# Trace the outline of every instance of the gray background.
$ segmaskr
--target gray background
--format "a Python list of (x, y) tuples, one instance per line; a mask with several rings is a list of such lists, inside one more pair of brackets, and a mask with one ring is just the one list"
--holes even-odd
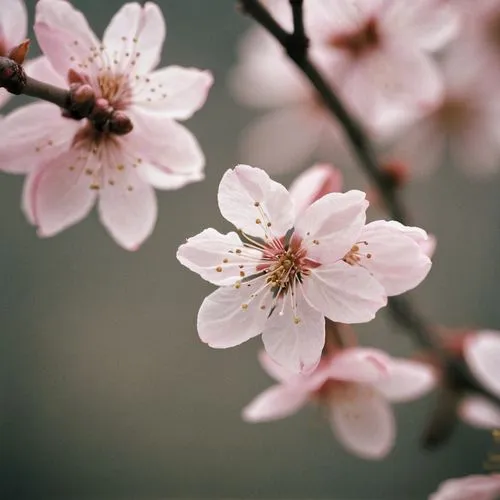
[[(372, 463), (348, 455), (337, 445), (319, 411), (313, 408), (277, 423), (250, 425), (241, 422), (240, 409), (271, 382), (255, 362), (260, 339), (226, 351), (213, 350), (199, 342), (194, 324), (199, 303), (213, 288), (177, 263), (175, 253), (179, 242), (208, 226), (227, 229), (216, 208), (216, 189), (222, 173), (238, 161), (237, 136), (254, 115), (236, 104), (225, 88), (225, 77), (235, 57), (235, 42), (250, 23), (237, 12), (233, 0), (170, 0), (161, 2), (169, 27), (163, 62), (212, 69), (216, 82), (206, 106), (187, 124), (198, 136), (207, 156), (206, 181), (175, 192), (159, 193), (160, 215), (155, 232), (137, 254), (120, 249), (102, 229), (95, 215), (53, 239), (39, 240), (19, 209), (22, 178), (2, 174), (0, 185), (0, 284), (1, 343), (0, 358), (2, 397), (0, 408), (0, 498), (125, 498), (172, 497), (408, 499), (426, 497), (443, 478), (479, 472), (491, 442), (488, 434), (460, 425), (450, 444), (433, 453), (421, 451), (418, 441), (425, 417), (434, 402), (432, 397), (398, 407), (398, 444), (388, 460)], [(419, 224), (438, 236), (439, 244), (432, 273), (414, 296), (431, 319), (447, 325), (500, 326), (498, 253), (500, 248), (498, 178), (482, 183), (469, 181), (463, 174), (446, 167), (428, 181), (410, 186), (407, 198)], [(412, 353), (412, 342), (381, 314), (378, 320), (363, 329), (362, 340), (403, 355)], [(99, 35), (122, 2), (115, 0), (82, 0), (73, 2), (85, 12)], [(348, 186), (360, 187), (358, 174), (348, 173)], [(31, 15), (35, 1), (28, 2)]]

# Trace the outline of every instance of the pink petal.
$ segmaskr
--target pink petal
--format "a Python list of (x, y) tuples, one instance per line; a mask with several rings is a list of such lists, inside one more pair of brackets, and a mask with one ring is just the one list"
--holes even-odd
[(366, 220), (366, 211), (368, 204), (365, 198), (365, 193), (356, 190), (352, 190), (345, 193), (330, 193), (313, 203), (303, 214), (298, 217), (295, 227), (295, 232), (303, 238), (303, 245), (308, 249), (307, 257), (322, 263), (332, 263), (344, 257), (357, 240)]
[(260, 334), (264, 328), (272, 303), (272, 295), (265, 291), (252, 298), (253, 294), (259, 290), (265, 282), (263, 278), (242, 284), (239, 288), (231, 287), (222, 287), (204, 299), (199, 311), (197, 323), (199, 338), (211, 347), (216, 348), (226, 348), (238, 345)]
[(366, 123), (375, 130), (384, 133), (397, 130), (401, 125), (420, 115), (426, 110), (431, 109), (437, 105), (442, 98), (443, 84), (437, 68), (434, 62), (420, 51), (405, 44), (405, 50), (401, 50), (401, 44), (395, 45), (388, 44), (383, 51), (374, 51), (370, 57), (366, 57), (364, 61), (351, 67), (342, 85), (346, 98), (356, 112), (363, 117)]
[(0, 134), (2, 138), (0, 145), (0, 168), (5, 171), (13, 173), (25, 173), (32, 172), (37, 166), (53, 159), (68, 149), (75, 134), (82, 125), (77, 121), (61, 117), (61, 110), (56, 106), (46, 103), (33, 103), (18, 108), (0, 121)]
[(308, 103), (304, 105), (283, 108), (273, 111), (258, 119), (245, 129), (241, 137), (240, 146), (241, 158), (251, 164), (259, 165), (272, 173), (281, 173), (297, 169), (302, 166), (310, 157), (318, 146), (325, 124), (325, 115), (318, 110), (314, 110)]
[(464, 350), (464, 355), (467, 363), (474, 376), (486, 387), (500, 397), (500, 332), (483, 330), (472, 335), (466, 339)]
[(463, 421), (471, 426), (483, 429), (495, 429), (500, 427), (500, 408), (492, 403), (486, 398), (479, 396), (465, 396), (462, 400), (458, 408), (458, 414)]
[(289, 191), (290, 195), (294, 201), (297, 214), (301, 214), (310, 205), (326, 194), (333, 192), (341, 192), (342, 188), (342, 176), (341, 172), (330, 164), (316, 164), (304, 172), (295, 179), (290, 186)]
[(127, 52), (135, 62), (134, 67), (137, 73), (148, 73), (159, 63), (166, 32), (166, 27), (162, 12), (156, 4), (151, 2), (146, 2), (143, 7), (137, 3), (127, 3), (114, 15), (103, 36), (103, 43), (107, 53), (118, 60), (123, 59), (122, 64), (126, 64)]
[(204, 176), (203, 172), (197, 172), (190, 174), (183, 175), (179, 174), (175, 174), (150, 164), (142, 164), (139, 173), (143, 179), (157, 189), (166, 190), (175, 190), (185, 186), (191, 183), (203, 181), (205, 176)]
[(345, 388), (345, 393), (340, 391), (330, 403), (330, 422), (334, 433), (343, 446), (352, 453), (366, 459), (382, 459), (389, 453), (395, 443), (395, 424), (393, 412), (387, 401), (369, 386), (353, 384)]
[(292, 228), (294, 220), (294, 210), (293, 203), (287, 190), (280, 184), (272, 180), (263, 170), (246, 165), (238, 165), (233, 169), (227, 170), (219, 184), (218, 199), (219, 207), (222, 215), (238, 229), (250, 235), (263, 238), (272, 237), (282, 237)]
[(134, 125), (134, 130), (120, 143), (134, 158), (140, 158), (142, 162), (155, 166), (167, 174), (175, 174), (188, 177), (187, 182), (201, 175), (205, 164), (205, 159), (198, 142), (195, 137), (188, 129), (172, 120), (159, 114), (148, 114), (141, 111), (136, 107), (128, 111)]
[(405, 232), (387, 221), (374, 221), (363, 228), (358, 240), (368, 244), (359, 243), (360, 249), (359, 255), (361, 260), (359, 264), (368, 270), (384, 287), (388, 296), (400, 294), (412, 289), (422, 282), (430, 270), (432, 263), (420, 246), (413, 238), (407, 236)]
[(101, 187), (98, 208), (99, 217), (102, 223), (116, 242), (125, 249), (132, 251), (137, 250), (144, 241), (152, 234), (157, 218), (157, 201), (153, 187), (143, 181), (134, 168), (125, 164), (125, 170), (112, 176), (112, 185), (105, 179)]
[(50, 237), (75, 224), (87, 216), (94, 204), (96, 196), (96, 191), (89, 188), (89, 178), (84, 173), (84, 169), (89, 166), (88, 162), (82, 158), (82, 152), (78, 149), (71, 149), (55, 158), (32, 174), (35, 178), (30, 181), (32, 189), (30, 194), (35, 222), (38, 227), (38, 234), (42, 237)]
[(395, 1), (391, 2), (390, 6), (385, 12), (381, 20), (382, 24), (387, 31), (403, 36), (405, 43), (415, 45), (425, 50), (434, 51), (440, 49), (458, 33), (460, 26), (459, 10), (451, 1), (441, 0), (420, 0), (408, 4)]
[(213, 77), (210, 71), (204, 71), (194, 68), (185, 68), (177, 66), (170, 66), (148, 74), (136, 84), (140, 90), (134, 96), (133, 103), (142, 107), (146, 110), (152, 112), (158, 112), (167, 117), (180, 120), (189, 118), (204, 105), (213, 82)]
[(95, 64), (88, 59), (93, 59), (95, 52), (101, 45), (88, 24), (84, 15), (73, 7), (70, 2), (63, 0), (39, 0), (36, 7), (36, 16), (34, 29), (39, 44), (43, 52), (47, 57), (54, 68), (61, 76), (65, 77), (71, 67), (78, 69), (80, 63), (86, 68)]
[(500, 493), (500, 474), (493, 474), (489, 475), (472, 475), (461, 478), (451, 479), (445, 481), (440, 485), (438, 490), (429, 497), (429, 500), (495, 500)]
[(412, 240), (419, 245), (424, 254), (431, 258), (435, 251), (436, 246), (437, 242), (435, 237), (429, 234), (424, 230), (420, 228), (413, 226), (406, 226), (402, 224), (397, 221), (385, 221), (385, 224), (399, 230)]
[(350, 348), (345, 349), (334, 355), (329, 363), (328, 371), (330, 378), (349, 382), (364, 383), (374, 383), (387, 377), (389, 373), (389, 366), (390, 360), (389, 356), (382, 351), (370, 348)]
[[(309, 373), (316, 368), (320, 360), (325, 341), (325, 322), (323, 314), (309, 306), (303, 298), (301, 293), (297, 292), (294, 297), (286, 297), (278, 302), (275, 309), (270, 316), (263, 332), (262, 338), (266, 351), (274, 361), (288, 370), (295, 373)], [(292, 310), (291, 301), (296, 301), (295, 310)]]
[(65, 78), (54, 70), (47, 57), (41, 56), (34, 59), (29, 60), (23, 65), (28, 76), (56, 86), (65, 87), (67, 86), (67, 82)]
[(340, 260), (336, 265), (322, 266), (311, 271), (310, 275), (304, 280), (303, 289), (306, 300), (315, 308), (320, 311), (332, 320), (344, 323), (358, 323), (367, 322), (373, 319), (377, 311), (388, 303), (384, 288), (364, 269), (360, 267), (353, 267)]
[(248, 422), (260, 422), (280, 419), (288, 416), (298, 411), (301, 407), (305, 405), (308, 399), (308, 392), (300, 391), (294, 387), (283, 385), (275, 385), (266, 390), (254, 399), (249, 405), (245, 407), (242, 413), (243, 419)]
[(179, 262), (208, 281), (218, 286), (232, 285), (242, 280), (242, 276), (249, 276), (257, 273), (256, 265), (262, 254), (252, 249), (246, 249), (237, 234), (233, 232), (226, 234), (222, 234), (213, 229), (209, 228), (197, 235), (188, 239), (186, 243), (180, 246), (177, 252), (177, 258)]
[(230, 75), (229, 82), (230, 89), (238, 101), (244, 105), (264, 108), (277, 107), (293, 103), (303, 102), (309, 99), (310, 91), (297, 68), (283, 53), (281, 48), (272, 37), (258, 29), (251, 29), (242, 37), (239, 53), (239, 63)]
[(25, 5), (23, 0), (1, 0), (0, 5), (0, 10), (2, 14), (0, 18), (0, 39), (9, 50), (21, 42), (26, 38), (27, 32), (28, 17)]
[(376, 389), (380, 392), (391, 402), (407, 402), (422, 397), (435, 387), (437, 382), (436, 375), (433, 369), (427, 365), (412, 360), (396, 359), (391, 359), (387, 365), (388, 369), (388, 376), (375, 383)]
[(268, 375), (274, 379), (279, 382), (284, 382), (288, 381), (293, 378), (295, 374), (281, 365), (275, 362), (268, 354), (265, 350), (259, 351), (258, 359), (261, 366)]

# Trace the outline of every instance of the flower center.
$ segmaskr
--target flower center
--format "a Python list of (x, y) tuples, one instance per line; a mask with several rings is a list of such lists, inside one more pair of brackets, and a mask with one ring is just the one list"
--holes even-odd
[(274, 297), (283, 296), (291, 289), (293, 294), (293, 288), (297, 281), (302, 283), (303, 277), (309, 274), (309, 270), (313, 263), (306, 258), (307, 252), (301, 245), (300, 238), (292, 236), (290, 243), (283, 247), (281, 242), (275, 242), (271, 245), (268, 244), (263, 255), (264, 259), (269, 259), (270, 263), (257, 266), (267, 274), (266, 282), (270, 287)]
[(352, 266), (361, 264), (362, 257), (369, 259), (373, 258), (371, 253), (362, 253), (359, 245), (369, 246), (367, 241), (362, 241), (352, 246), (351, 250), (344, 256), (343, 261)]
[(380, 44), (380, 31), (377, 22), (374, 18), (371, 18), (358, 30), (354, 32), (335, 35), (329, 39), (329, 44), (335, 48), (344, 50), (348, 52), (353, 56), (358, 57), (375, 48)]
[(115, 110), (121, 110), (126, 109), (130, 102), (132, 94), (128, 76), (124, 74), (115, 74), (106, 70), (100, 72), (97, 78), (98, 89), (100, 92), (102, 98), (106, 99)]

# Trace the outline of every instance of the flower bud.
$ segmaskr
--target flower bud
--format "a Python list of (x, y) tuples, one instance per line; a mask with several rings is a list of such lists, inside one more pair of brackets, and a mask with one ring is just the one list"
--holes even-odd
[(23, 64), (24, 62), (30, 46), (30, 40), (26, 39), (18, 45), (11, 49), (8, 54), (8, 58), (13, 60), (18, 64)]

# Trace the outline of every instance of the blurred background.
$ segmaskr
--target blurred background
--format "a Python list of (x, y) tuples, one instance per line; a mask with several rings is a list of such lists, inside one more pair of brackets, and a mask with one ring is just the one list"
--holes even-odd
[[(251, 23), (237, 11), (234, 0), (160, 0), (169, 29), (161, 63), (211, 69), (216, 80), (205, 107), (186, 124), (197, 136), (207, 157), (206, 181), (172, 192), (159, 192), (160, 214), (155, 232), (137, 253), (129, 253), (116, 245), (93, 216), (52, 239), (39, 239), (20, 211), (22, 178), (2, 174), (0, 185), (0, 219), (3, 241), (0, 247), (1, 316), (0, 493), (1, 499), (46, 498), (265, 498), (424, 499), (445, 478), (480, 472), (492, 442), (489, 434), (459, 424), (450, 442), (435, 452), (423, 451), (418, 441), (427, 418), (436, 403), (435, 396), (397, 407), (398, 439), (393, 453), (383, 462), (367, 462), (345, 453), (333, 438), (320, 410), (311, 407), (286, 420), (264, 424), (245, 424), (240, 417), (241, 408), (272, 382), (257, 365), (256, 354), (261, 347), (260, 338), (226, 351), (213, 350), (200, 342), (196, 332), (196, 314), (201, 301), (214, 288), (176, 262), (175, 252), (181, 241), (206, 227), (229, 228), (218, 212), (215, 195), (222, 172), (240, 162), (237, 146), (239, 134), (257, 113), (237, 105), (227, 90), (226, 76), (236, 57), (236, 42)], [(430, 319), (446, 326), (500, 327), (498, 300), (500, 236), (500, 180), (471, 181), (461, 172), (446, 166), (428, 180), (411, 183), (406, 198), (418, 224), (437, 236), (438, 244), (431, 274), (412, 296)], [(382, 347), (395, 355), (411, 355), (415, 344), (381, 313), (376, 321), (360, 329), (362, 342)], [(122, 0), (74, 0), (100, 36)], [(365, 187), (358, 172), (344, 171), (347, 187)], [(35, 0), (27, 2), (32, 22)], [(8, 110), (24, 101), (20, 97), (9, 104)], [(287, 185), (294, 175), (278, 178)]]

